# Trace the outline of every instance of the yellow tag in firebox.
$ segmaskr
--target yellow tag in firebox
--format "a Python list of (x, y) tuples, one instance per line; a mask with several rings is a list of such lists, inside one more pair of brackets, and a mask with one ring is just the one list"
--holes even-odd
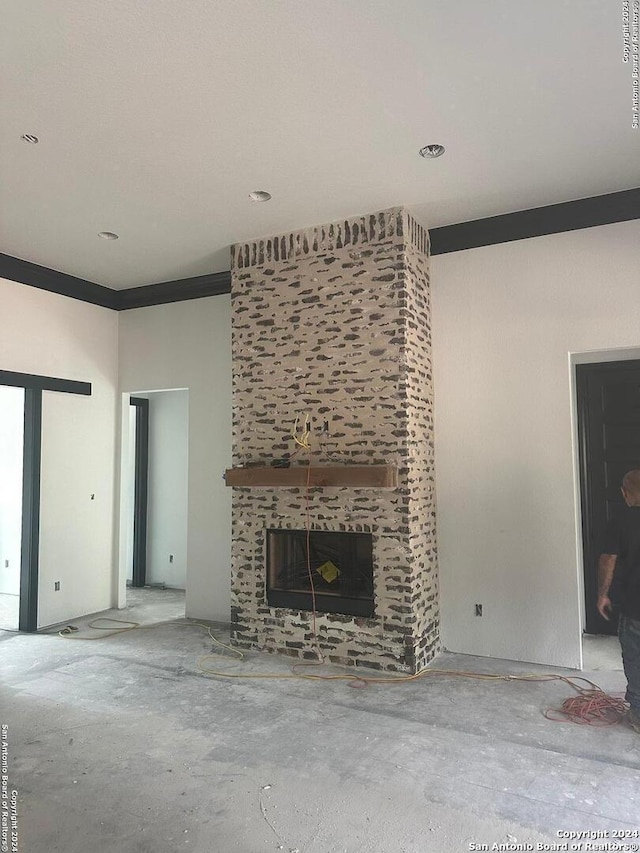
[(326, 582), (333, 583), (340, 575), (340, 570), (331, 561), (327, 561), (318, 568), (317, 571)]

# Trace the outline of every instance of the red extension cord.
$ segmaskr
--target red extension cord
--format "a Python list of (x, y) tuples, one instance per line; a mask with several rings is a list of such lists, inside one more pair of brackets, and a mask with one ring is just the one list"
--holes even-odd
[(579, 695), (566, 699), (560, 708), (547, 710), (544, 715), (549, 720), (559, 722), (572, 722), (577, 724), (602, 727), (615, 725), (621, 722), (627, 711), (628, 705), (623, 698), (611, 696), (595, 686), (594, 689), (579, 689)]

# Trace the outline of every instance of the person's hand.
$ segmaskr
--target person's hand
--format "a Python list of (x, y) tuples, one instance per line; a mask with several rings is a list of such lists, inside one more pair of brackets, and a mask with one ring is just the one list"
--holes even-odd
[(612, 608), (612, 603), (608, 595), (599, 595), (597, 602), (597, 609), (601, 616), (608, 621), (609, 621)]

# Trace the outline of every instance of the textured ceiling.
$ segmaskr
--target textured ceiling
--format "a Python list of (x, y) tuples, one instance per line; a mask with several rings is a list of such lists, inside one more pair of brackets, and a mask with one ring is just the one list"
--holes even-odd
[[(640, 131), (631, 130), (631, 67), (622, 61), (622, 3), (599, 0), (234, 0), (54, 0), (5, 0), (1, 8), (0, 243), (1, 252), (119, 289), (228, 269), (230, 243), (403, 204), (431, 227), (626, 189), (640, 185)], [(418, 157), (417, 150), (430, 141), (446, 145), (446, 155), (432, 162)], [(249, 191), (267, 189), (274, 198), (263, 205), (248, 201)], [(97, 231), (118, 232), (118, 241), (99, 240)], [(39, 145), (24, 144), (22, 133), (37, 134)]]

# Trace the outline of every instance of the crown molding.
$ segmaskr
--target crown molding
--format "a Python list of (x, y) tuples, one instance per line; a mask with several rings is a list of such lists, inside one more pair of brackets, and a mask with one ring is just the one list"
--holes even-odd
[(115, 290), (77, 277), (4, 254), (0, 254), (0, 277), (13, 281), (117, 311), (150, 306), (229, 293), (231, 288), (231, 272), (227, 271), (121, 290)]
[[(429, 230), (432, 256), (518, 240), (633, 220), (640, 218), (640, 188), (618, 192), (470, 221)], [(121, 290), (116, 290), (23, 260), (0, 253), (0, 277), (118, 311), (207, 297), (229, 293), (231, 289), (231, 272), (226, 271)]]
[(624, 191), (547, 206), (436, 228), (430, 230), (431, 256), (501, 243), (615, 223), (640, 218), (640, 189), (632, 189)]
[(225, 271), (184, 279), (165, 282), (116, 291), (119, 298), (116, 306), (117, 310), (125, 310), (200, 298), (229, 293), (231, 289), (231, 271)]
[(117, 310), (118, 292), (90, 281), (83, 279), (4, 254), (0, 254), (0, 277), (35, 287), (47, 291), (111, 309)]

